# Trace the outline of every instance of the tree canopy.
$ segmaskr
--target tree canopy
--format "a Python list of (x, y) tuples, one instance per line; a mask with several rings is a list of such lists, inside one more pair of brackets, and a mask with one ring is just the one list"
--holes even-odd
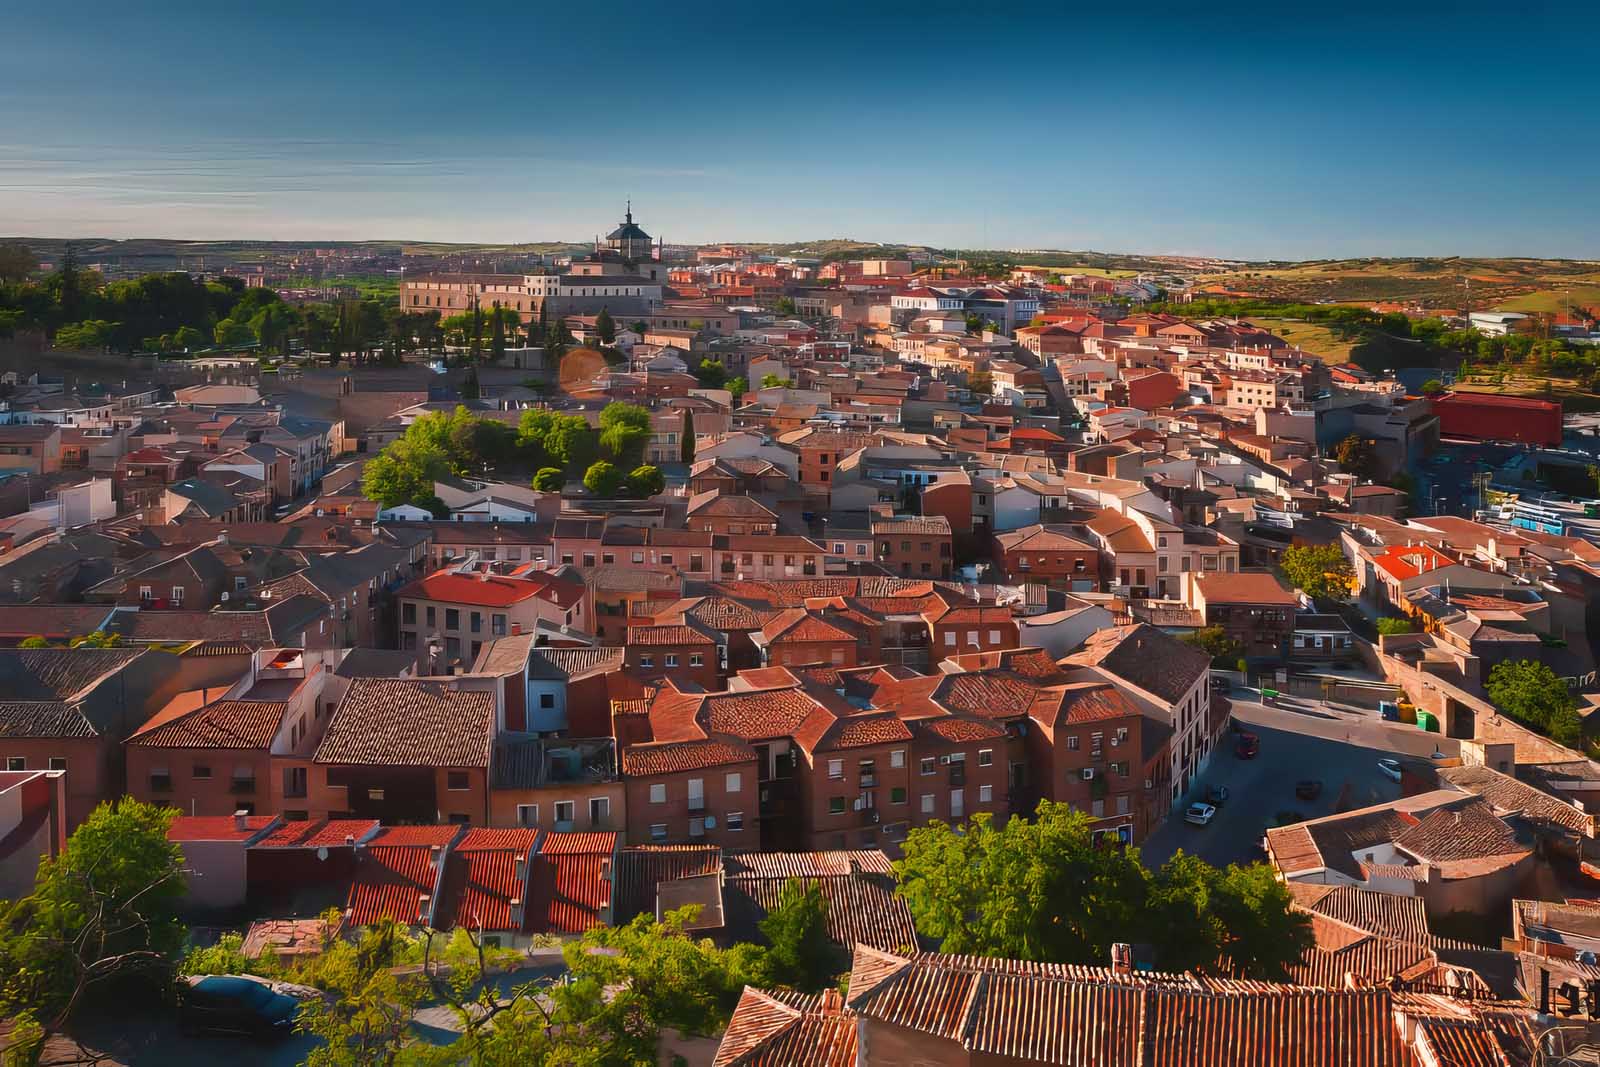
[(605, 460), (599, 460), (592, 464), (584, 474), (583, 483), (588, 491), (598, 497), (609, 499), (616, 497), (623, 485), (624, 475), (613, 464)]
[(1544, 663), (1533, 660), (1508, 660), (1495, 665), (1491, 671), (1485, 689), (1494, 705), (1520, 722), (1545, 734), (1560, 744), (1571, 746), (1579, 742), (1583, 733), (1583, 722), (1577, 711), (1577, 705), (1566, 684)]
[(1343, 470), (1362, 479), (1371, 479), (1376, 474), (1377, 458), (1373, 440), (1352, 433), (1346, 437), (1335, 447), (1334, 457)]
[(1283, 551), (1280, 567), (1292, 585), (1315, 599), (1344, 599), (1348, 597), (1353, 573), (1350, 562), (1337, 544), (1323, 545), (1291, 545)]
[(1232, 669), (1244, 652), (1244, 645), (1230, 637), (1221, 625), (1211, 625), (1180, 635), (1179, 640), (1199, 648), (1212, 657), (1212, 665), (1221, 668)]
[(1263, 865), (1219, 869), (1180, 852), (1155, 872), (1142, 865), (1137, 850), (1103, 846), (1095, 842), (1091, 818), (1067, 805), (1041, 801), (1033, 821), (1013, 817), (998, 829), (987, 812), (976, 815), (961, 832), (939, 821), (910, 831), (895, 870), (919, 931), (940, 940), (941, 951), (1059, 963), (1104, 965), (1113, 943), (1153, 942), (1156, 966), (1163, 970), (1216, 970), (1219, 960), (1235, 973), (1260, 979), (1281, 979), (1286, 966), (1299, 960), (1311, 942), (1308, 919), (1292, 909), (1288, 892)]

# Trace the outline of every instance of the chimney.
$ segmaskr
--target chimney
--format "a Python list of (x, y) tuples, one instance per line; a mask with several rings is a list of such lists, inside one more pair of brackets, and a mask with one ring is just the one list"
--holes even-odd
[(1111, 969), (1114, 973), (1122, 975), (1131, 975), (1133, 971), (1133, 961), (1131, 945), (1127, 943), (1114, 943), (1111, 947)]
[(244, 832), (248, 830), (248, 812), (241, 809), (235, 811), (233, 817), (235, 830), (239, 832)]

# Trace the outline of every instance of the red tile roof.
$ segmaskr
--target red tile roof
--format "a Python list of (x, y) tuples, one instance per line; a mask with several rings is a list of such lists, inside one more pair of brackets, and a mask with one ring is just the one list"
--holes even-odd
[(1457, 564), (1459, 560), (1428, 545), (1417, 544), (1408, 546), (1394, 546), (1373, 559), (1374, 566), (1400, 581), (1408, 580), (1426, 572)]
[(355, 842), (363, 842), (379, 830), (377, 820), (341, 819), (333, 820), (299, 821), (285, 822), (251, 847), (256, 848), (300, 848), (307, 849), (343, 847), (348, 844), (347, 838), (353, 838)]
[(280, 817), (273, 815), (253, 815), (245, 817), (243, 828), (238, 825), (234, 816), (181, 816), (175, 819), (167, 834), (168, 840), (180, 842), (223, 841), (248, 841), (276, 824)]
[(218, 700), (183, 715), (141, 730), (128, 739), (127, 744), (148, 747), (189, 748), (208, 748), (238, 750), (268, 749), (281, 724), (288, 707), (286, 702), (235, 700)]
[(712, 1067), (855, 1067), (857, 1060), (857, 1034), (854, 1014), (842, 1009), (835, 992), (813, 997), (790, 993), (766, 992), (747, 985), (722, 1038)]
[(1283, 587), (1271, 573), (1260, 571), (1241, 571), (1237, 572), (1205, 572), (1194, 576), (1194, 580), (1207, 604), (1261, 604), (1294, 607), (1298, 602), (1293, 592)]
[(357, 678), (352, 683), (328, 725), (315, 757), (317, 762), (383, 766), (429, 766), (439, 768), (488, 767), (495, 710), (494, 696), (490, 692), (457, 690), (435, 680)]
[(424, 906), (424, 897), (431, 897), (435, 890), (439, 863), (443, 863), (447, 854), (445, 850), (424, 845), (395, 845), (373, 844), (358, 851), (356, 868), (347, 899), (348, 920), (352, 926), (367, 926), (388, 918), (407, 926), (432, 923), (432, 908)]
[(727, 741), (710, 739), (706, 740), (629, 745), (622, 750), (622, 767), (624, 774), (631, 776), (643, 776), (678, 773), (755, 760), (757, 754), (750, 746)]
[(515, 578), (483, 573), (463, 574), (450, 571), (439, 571), (411, 583), (397, 592), (397, 597), (490, 607), (509, 607), (535, 597), (545, 599), (564, 608), (571, 606), (583, 597), (584, 589), (582, 582), (552, 578), (547, 575)]
[(631, 646), (646, 646), (714, 645), (715, 640), (694, 626), (683, 624), (656, 625), (629, 626), (627, 634), (627, 644)]

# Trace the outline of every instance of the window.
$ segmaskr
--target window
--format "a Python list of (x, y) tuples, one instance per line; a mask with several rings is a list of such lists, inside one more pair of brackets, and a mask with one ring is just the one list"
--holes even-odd
[(458, 630), (460, 627), (460, 609), (450, 608), (445, 609), (445, 630)]
[(147, 601), (153, 599), (153, 587), (146, 585), (141, 585), (139, 591), (140, 599)]
[(828, 774), (829, 778), (839, 779), (843, 777), (841, 759), (830, 759), (828, 762)]
[(7, 757), (7, 771), (24, 771), (26, 768), (26, 757)]
[[(195, 780), (210, 780), (212, 777), (212, 768), (208, 765), (195, 764), (192, 767), (191, 777)], [(303, 768), (298, 769), (303, 770)]]
[(995, 630), (991, 629), (988, 633), (988, 640), (991, 645), (999, 645), (1002, 641), (1002, 635), (1000, 630)]
[(1078, 750), (1080, 746), (1080, 740), (1078, 735), (1068, 735), (1068, 750)]
[(743, 830), (743, 821), (744, 817), (742, 811), (734, 811), (728, 813), (726, 821), (726, 829), (730, 832), (737, 832)]
[(433, 628), (436, 624), (436, 608), (432, 606), (427, 606), (425, 610), (426, 627)]
[(704, 810), (705, 806), (704, 789), (704, 779), (695, 778), (688, 781), (688, 807), (691, 812)]
[(664, 666), (667, 668), (673, 668), (678, 667), (679, 663), (677, 654), (670, 653), (665, 655), (664, 660)]
[(539, 694), (539, 706), (541, 710), (550, 710), (554, 709), (555, 703), (555, 694), (546, 692)]
[(907, 799), (907, 789), (904, 787), (892, 787), (890, 791), (890, 803), (896, 805), (902, 805), (906, 803)]
[(920, 774), (924, 776), (929, 776), (936, 773), (936, 759), (933, 757), (922, 757), (920, 760)]
[(992, 766), (993, 761), (993, 750), (989, 749), (981, 749), (978, 753), (978, 765), (982, 767)]
[(705, 819), (702, 817), (691, 817), (689, 821), (689, 836), (694, 839), (702, 838), (705, 833)]
[(666, 802), (666, 786), (662, 783), (654, 783), (650, 785), (649, 798), (650, 803), (655, 804), (661, 804)]
[(65, 757), (50, 757), (48, 760), (48, 769), (52, 771), (63, 771), (67, 770), (67, 761)]
[(846, 798), (842, 796), (834, 796), (829, 799), (829, 813), (835, 815), (843, 814), (846, 809)]
[(1130, 805), (1130, 797), (1124, 793), (1116, 797), (1117, 814), (1121, 815), (1125, 815), (1129, 813)]
[(650, 829), (650, 837), (653, 842), (663, 842), (667, 840), (667, 828), (666, 824), (651, 824)]
[(906, 751), (902, 750), (893, 750), (890, 754), (890, 767), (897, 769), (905, 767)]
[(654, 661), (653, 655), (648, 654), (640, 655), (640, 666), (643, 668), (652, 668)]
[(594, 553), (590, 552), (585, 552), (583, 555), (583, 565), (586, 567), (594, 567), (596, 558)]
[(183, 586), (173, 586), (171, 589), (171, 601), (175, 604), (182, 604), (184, 599), (185, 589)]
[(944, 643), (946, 647), (955, 647), (957, 643), (957, 634), (953, 631), (946, 631), (944, 635)]
[(730, 794), (736, 794), (742, 791), (742, 778), (740, 773), (736, 772), (726, 774), (725, 785), (725, 791)]
[(933, 814), (935, 811), (935, 794), (922, 794), (921, 797), (920, 809), (923, 814)]
[(465, 791), (469, 789), (469, 773), (463, 770), (453, 770), (447, 772), (447, 791)]
[(698, 667), (703, 666), (704, 661), (703, 654), (697, 653), (691, 653), (689, 659), (689, 665), (692, 667)]
[(559, 832), (563, 827), (570, 832), (572, 825), (575, 818), (575, 801), (556, 801), (553, 806), (553, 815)]

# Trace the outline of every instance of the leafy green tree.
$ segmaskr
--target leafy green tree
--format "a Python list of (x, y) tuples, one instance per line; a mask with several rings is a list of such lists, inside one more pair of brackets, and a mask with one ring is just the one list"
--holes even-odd
[(565, 474), (561, 469), (553, 467), (546, 467), (538, 470), (532, 480), (531, 487), (541, 492), (557, 493), (561, 491), (565, 483)]
[(1350, 434), (1337, 445), (1334, 452), (1334, 457), (1343, 470), (1361, 479), (1371, 479), (1376, 471), (1377, 457), (1373, 442), (1357, 434)]
[(1379, 618), (1374, 625), (1379, 636), (1395, 636), (1416, 632), (1417, 627), (1413, 621), (1407, 618), (1395, 616)]
[(432, 444), (413, 442), (403, 438), (394, 442), (369, 461), (363, 472), (362, 491), (364, 496), (385, 508), (408, 504), (427, 506), (421, 502), (434, 494), (434, 482), (452, 473), (445, 451)]
[(848, 966), (828, 936), (826, 928), (828, 904), (818, 883), (796, 879), (789, 879), (780, 891), (778, 903), (759, 924), (761, 932), (767, 940), (773, 976), (780, 982), (804, 992), (816, 992), (832, 984), (835, 976)]
[(601, 343), (606, 346), (614, 345), (616, 338), (616, 329), (614, 321), (606, 308), (602, 308), (595, 318), (595, 331)]
[(1495, 706), (1520, 722), (1544, 733), (1560, 744), (1572, 746), (1582, 738), (1583, 724), (1577, 713), (1577, 705), (1564, 682), (1544, 663), (1532, 660), (1510, 660), (1494, 665), (1486, 685), (1486, 692)]
[(616, 464), (626, 467), (640, 462), (651, 435), (650, 416), (648, 410), (632, 403), (612, 402), (601, 411), (599, 444), (603, 452)]
[(1180, 635), (1179, 639), (1202, 650), (1212, 657), (1212, 665), (1221, 668), (1232, 668), (1244, 651), (1243, 645), (1230, 637), (1221, 625), (1211, 625)]
[(258, 339), (247, 323), (237, 321), (231, 318), (225, 318), (217, 323), (213, 331), (213, 337), (216, 344), (223, 347), (236, 347), (253, 343)]
[(258, 339), (264, 349), (282, 353), (287, 351), (288, 338), (296, 322), (294, 313), (280, 301), (265, 305), (249, 319), (249, 328)]
[(169, 974), (187, 934), (177, 915), (185, 889), (181, 851), (166, 835), (177, 811), (125, 798), (98, 806), (72, 834), (60, 856), (41, 860), (32, 893), (6, 906), (0, 918), (0, 1011), (10, 1014), (28, 1009), (49, 1029), (58, 1028), (88, 998), (121, 981), (146, 981)]
[(57, 348), (90, 350), (95, 349), (103, 350), (110, 347), (117, 324), (99, 319), (67, 324), (58, 328), (54, 336), (54, 343)]
[(493, 307), (491, 315), (489, 359), (497, 364), (503, 360), (507, 345), (507, 326), (501, 305), (497, 301)]
[(729, 379), (726, 384), (726, 388), (730, 391), (735, 405), (739, 402), (742, 397), (748, 390), (748, 384), (746, 379), (740, 375)]
[(655, 465), (639, 465), (626, 478), (626, 488), (630, 495), (643, 498), (659, 495), (665, 488), (664, 475)]
[(695, 371), (695, 376), (702, 387), (709, 389), (719, 389), (725, 387), (729, 377), (729, 373), (725, 365), (720, 361), (704, 357)]
[(101, 649), (121, 647), (122, 639), (121, 634), (111, 633), (98, 630), (72, 638), (69, 643), (69, 648), (82, 648)]
[(775, 373), (766, 373), (761, 380), (761, 388), (789, 387), (793, 387), (794, 383), (792, 379), (779, 376)]
[(1422, 392), (1424, 396), (1436, 396), (1444, 392), (1443, 382), (1438, 379), (1430, 379), (1422, 385)]
[(25, 281), (39, 267), (39, 260), (29, 247), (19, 242), (0, 243), (0, 283), (13, 283)]
[(611, 499), (616, 497), (623, 484), (623, 476), (620, 470), (608, 461), (600, 460), (590, 465), (584, 474), (583, 485), (594, 495), (602, 498)]
[(1315, 599), (1345, 599), (1349, 594), (1350, 583), (1353, 579), (1353, 570), (1347, 558), (1337, 544), (1323, 545), (1291, 545), (1284, 550), (1280, 563), (1281, 569), (1292, 585)]
[(187, 351), (200, 348), (207, 345), (206, 335), (196, 327), (185, 325), (176, 330), (172, 336), (173, 347)]
[(47, 649), (53, 646), (45, 637), (36, 635), (34, 636), (29, 636), (19, 643), (19, 648), (26, 649)]
[(1286, 966), (1299, 960), (1311, 942), (1308, 918), (1293, 909), (1288, 892), (1264, 865), (1218, 869), (1180, 852), (1154, 873), (1141, 864), (1137, 850), (1097, 846), (1090, 817), (1063, 804), (1042, 801), (1032, 822), (1014, 818), (996, 830), (988, 813), (978, 813), (960, 833), (939, 821), (910, 831), (895, 870), (920, 932), (941, 940), (941, 951), (1070, 964), (1104, 964), (1114, 943), (1150, 942), (1162, 970), (1222, 970), (1254, 978), (1282, 978)]

